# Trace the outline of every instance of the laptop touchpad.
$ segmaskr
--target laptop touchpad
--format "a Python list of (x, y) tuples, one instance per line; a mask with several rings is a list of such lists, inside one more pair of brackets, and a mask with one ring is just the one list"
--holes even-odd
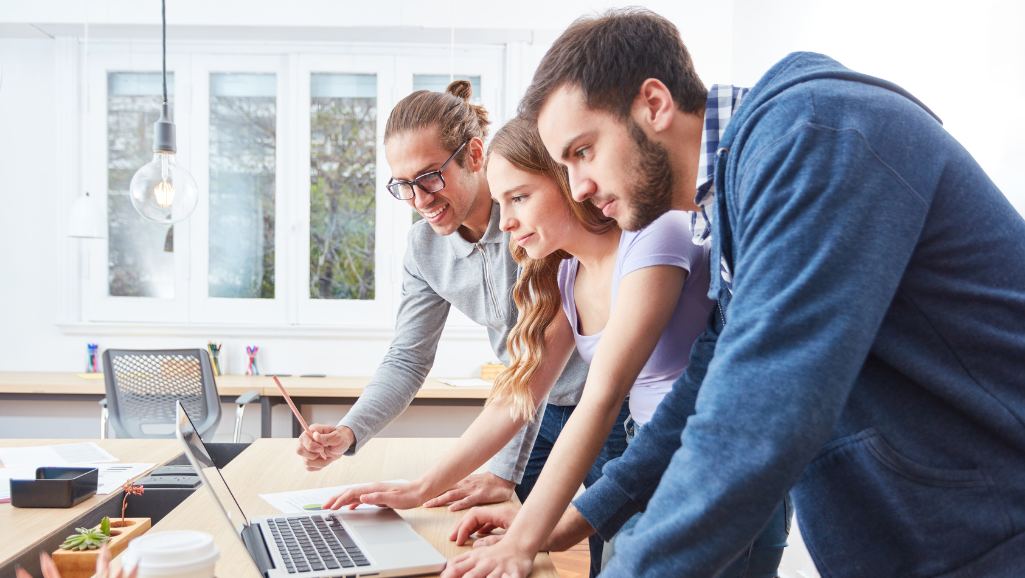
[(377, 545), (398, 543), (415, 541), (420, 539), (419, 535), (408, 525), (404, 523), (385, 523), (376, 525), (364, 526), (360, 526), (356, 530), (361, 538), (369, 545)]

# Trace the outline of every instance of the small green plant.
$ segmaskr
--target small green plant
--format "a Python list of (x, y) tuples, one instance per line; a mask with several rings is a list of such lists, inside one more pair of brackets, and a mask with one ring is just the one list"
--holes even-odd
[(109, 537), (111, 536), (110, 525), (110, 521), (109, 517), (104, 517), (101, 521), (100, 530), (105, 536)]
[(69, 550), (86, 550), (97, 549), (104, 543), (110, 540), (110, 536), (104, 534), (101, 530), (93, 528), (75, 528), (78, 533), (70, 536), (61, 544), (60, 549)]

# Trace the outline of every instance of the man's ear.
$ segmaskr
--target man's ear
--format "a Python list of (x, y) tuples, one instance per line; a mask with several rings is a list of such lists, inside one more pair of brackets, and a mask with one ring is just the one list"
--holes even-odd
[(657, 134), (666, 130), (672, 125), (676, 112), (676, 108), (669, 90), (660, 80), (649, 78), (642, 83), (632, 107), (631, 116), (645, 131)]
[(466, 144), (466, 151), (467, 169), (471, 172), (478, 172), (484, 168), (485, 156), (485, 151), (483, 142), (479, 137), (474, 137)]

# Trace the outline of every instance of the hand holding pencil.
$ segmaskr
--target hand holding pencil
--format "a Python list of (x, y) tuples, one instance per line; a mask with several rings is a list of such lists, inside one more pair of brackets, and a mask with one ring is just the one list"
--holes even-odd
[(344, 454), (355, 441), (352, 431), (347, 427), (322, 424), (311, 424), (309, 429), (300, 436), (296, 453), (301, 456), (308, 471), (318, 471), (336, 460)]
[(352, 431), (346, 427), (337, 427), (315, 424), (316, 429), (311, 430), (276, 375), (272, 377), (280, 392), (304, 430), (296, 451), (304, 459), (307, 470), (314, 471), (321, 469), (341, 456), (355, 441)]

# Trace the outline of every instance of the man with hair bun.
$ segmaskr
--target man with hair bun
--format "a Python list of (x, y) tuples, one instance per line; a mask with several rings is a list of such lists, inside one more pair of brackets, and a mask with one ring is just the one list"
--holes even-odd
[[(509, 234), (500, 231), (498, 206), (492, 200), (484, 169), (484, 146), (489, 120), (485, 108), (471, 103), (472, 89), (469, 81), (457, 80), (445, 92), (417, 91), (402, 99), (390, 113), (384, 135), (385, 150), (392, 176), (387, 189), (397, 199), (405, 201), (424, 218), (412, 225), (403, 262), (402, 293), (394, 337), (386, 355), (361, 397), (337, 425), (314, 424), (300, 436), (296, 450), (308, 470), (320, 470), (343, 455), (353, 455), (409, 406), (431, 368), (450, 308), (454, 307), (487, 329), (495, 356), (508, 366), (507, 336), (519, 317), (511, 292), (521, 270), (509, 251)], [(442, 494), (408, 484), (416, 503), (397, 504), (393, 507), (439, 506), (451, 503), (452, 511), (510, 499), (514, 491), (521, 500), (526, 500), (564, 423), (579, 401), (589, 366), (574, 351), (563, 366), (539, 373), (559, 376), (547, 399), (539, 401), (538, 418), (521, 427), (511, 419), (495, 418), (493, 430), (480, 442), (481, 462), (491, 458), (488, 474), (472, 475)], [(629, 412), (625, 403), (614, 429), (587, 479), (588, 485), (598, 478), (608, 456), (621, 454), (627, 443), (622, 424)], [(591, 539), (595, 572), (601, 559), (601, 538)], [(503, 412), (496, 404), (490, 411)]]

